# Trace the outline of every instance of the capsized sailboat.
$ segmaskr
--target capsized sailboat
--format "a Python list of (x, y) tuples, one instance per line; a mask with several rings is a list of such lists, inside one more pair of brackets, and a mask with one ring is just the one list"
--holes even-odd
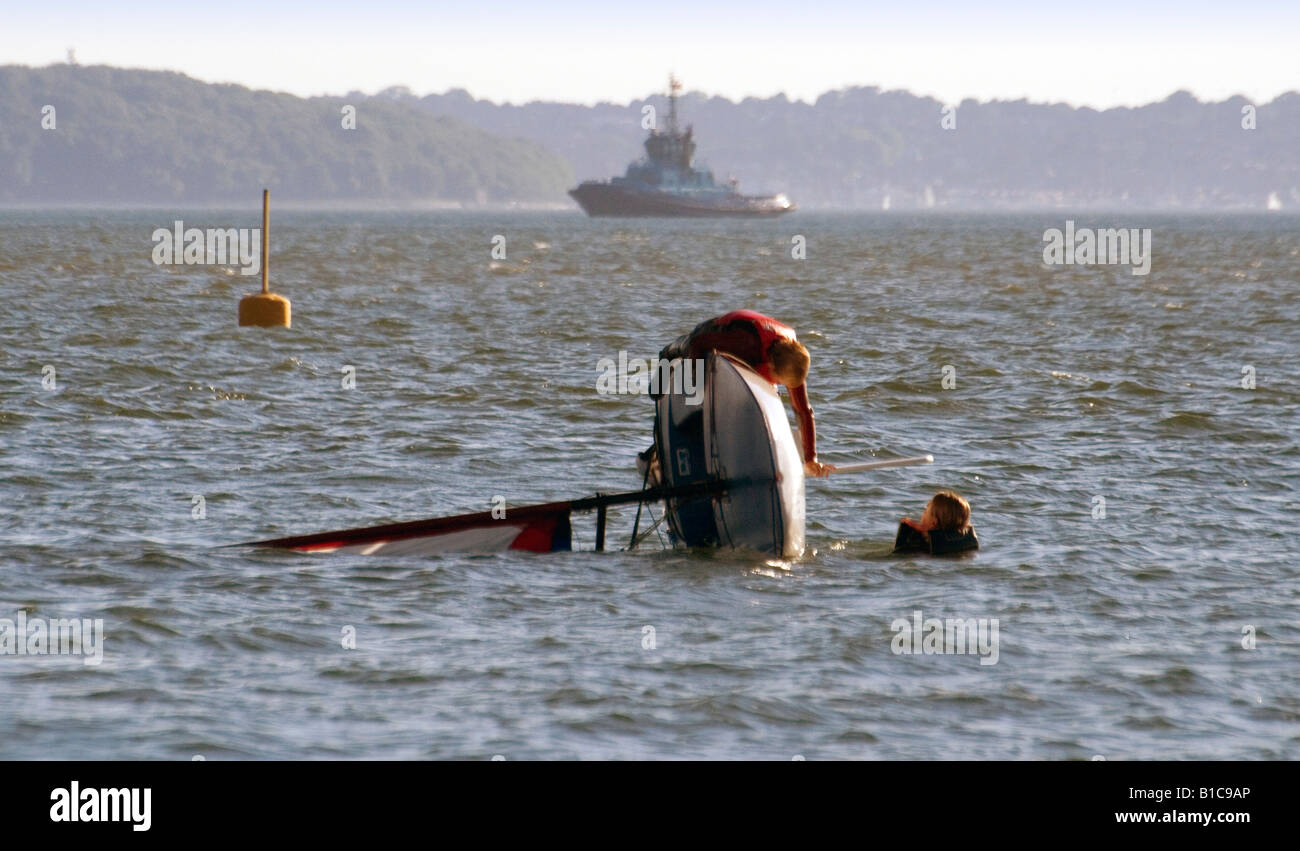
[[(741, 548), (791, 559), (801, 556), (805, 546), (805, 484), (802, 459), (781, 400), (774, 387), (743, 362), (715, 351), (706, 356), (704, 390), (698, 399), (670, 389), (656, 401), (655, 437), (663, 481), (632, 491), (490, 511), (256, 541), (244, 545), (306, 552), (399, 555), (424, 555), (453, 552), (480, 553), (509, 551), (552, 552), (573, 549), (572, 514), (596, 511), (595, 550), (605, 550), (608, 507), (633, 503), (642, 508), (660, 504), (673, 543), (689, 547)], [(840, 466), (839, 472), (854, 472), (932, 462), (931, 455)], [(651, 533), (639, 534), (640, 510), (629, 547), (634, 547)], [(668, 368), (681, 369), (680, 361)]]
[(714, 352), (707, 357), (705, 391), (694, 407), (682, 393), (664, 395), (658, 402), (656, 437), (663, 458), (674, 459), (664, 483), (634, 491), (492, 511), (256, 541), (248, 545), (319, 553), (330, 552), (395, 555), (421, 555), (447, 552), (560, 551), (572, 549), (572, 513), (595, 510), (597, 514), (596, 549), (604, 549), (607, 510), (611, 505), (664, 503), (673, 540), (687, 546), (742, 547), (796, 558), (803, 550), (804, 499), (802, 467), (782, 404), (773, 387), (742, 362)]

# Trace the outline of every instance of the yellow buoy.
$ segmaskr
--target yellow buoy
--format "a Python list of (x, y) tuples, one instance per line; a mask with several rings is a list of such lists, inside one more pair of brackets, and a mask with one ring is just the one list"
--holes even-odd
[(240, 326), (289, 327), (291, 323), (291, 305), (288, 298), (269, 292), (268, 264), (269, 260), (269, 190), (264, 189), (261, 250), (261, 264), (262, 286), (261, 292), (248, 295), (242, 298), (239, 304), (238, 321)]

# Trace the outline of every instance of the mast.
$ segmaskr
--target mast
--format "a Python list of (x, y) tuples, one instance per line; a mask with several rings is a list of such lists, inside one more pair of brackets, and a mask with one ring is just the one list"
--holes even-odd
[(670, 73), (669, 84), (669, 103), (670, 107), (669, 114), (669, 133), (675, 136), (678, 132), (677, 105), (678, 93), (682, 87), (681, 84), (674, 75)]

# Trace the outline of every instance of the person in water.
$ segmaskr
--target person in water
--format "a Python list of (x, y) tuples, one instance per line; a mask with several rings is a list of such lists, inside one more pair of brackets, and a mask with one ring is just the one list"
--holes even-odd
[[(705, 321), (661, 350), (659, 358), (663, 360), (704, 358), (711, 350), (729, 354), (744, 362), (772, 384), (785, 386), (798, 420), (806, 475), (825, 477), (835, 470), (833, 466), (817, 461), (815, 422), (806, 387), (810, 364), (809, 352), (796, 338), (794, 328), (755, 311), (738, 310)], [(642, 461), (654, 465), (653, 450), (648, 450), (640, 456)]]
[(917, 552), (926, 552), (934, 554), (952, 554), (980, 548), (978, 538), (970, 521), (971, 511), (968, 501), (951, 490), (937, 492), (927, 505), (919, 522), (906, 517), (901, 520), (894, 548), (894, 553)]

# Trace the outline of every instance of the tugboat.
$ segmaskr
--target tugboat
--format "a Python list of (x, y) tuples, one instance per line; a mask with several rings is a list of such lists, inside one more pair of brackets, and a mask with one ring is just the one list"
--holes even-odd
[(695, 147), (692, 126), (681, 131), (678, 124), (677, 99), (681, 84), (670, 75), (668, 127), (666, 133), (653, 128), (645, 142), (646, 157), (629, 165), (624, 176), (605, 181), (586, 181), (568, 192), (589, 216), (744, 217), (773, 217), (792, 211), (796, 208), (783, 193), (770, 196), (749, 196), (740, 194), (735, 180), (720, 186), (711, 171), (693, 166)]

